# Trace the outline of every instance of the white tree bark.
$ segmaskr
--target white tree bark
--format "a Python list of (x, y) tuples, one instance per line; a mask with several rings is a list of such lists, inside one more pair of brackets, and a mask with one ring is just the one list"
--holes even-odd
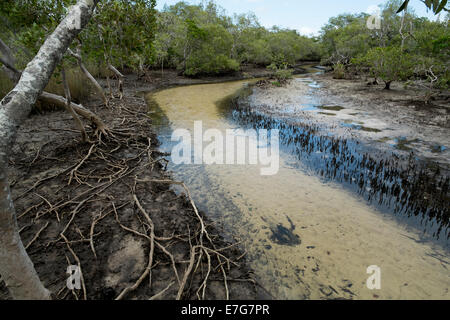
[(0, 274), (14, 299), (50, 299), (50, 292), (43, 286), (25, 249), (19, 235), (15, 211), (10, 192), (7, 171), (9, 152), (15, 141), (18, 128), (31, 112), (32, 106), (40, 95), (47, 84), (57, 64), (61, 61), (64, 54), (73, 40), (89, 22), (95, 7), (99, 0), (79, 0), (70, 10), (67, 16), (46, 40), (33, 60), (28, 64), (15, 88), (0, 102)]

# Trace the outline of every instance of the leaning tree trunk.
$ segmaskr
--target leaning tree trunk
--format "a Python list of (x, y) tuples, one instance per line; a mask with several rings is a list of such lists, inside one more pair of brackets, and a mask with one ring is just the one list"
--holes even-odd
[(9, 153), (15, 141), (18, 128), (29, 115), (34, 104), (47, 84), (56, 66), (61, 61), (64, 54), (73, 40), (89, 22), (95, 7), (99, 0), (79, 0), (70, 10), (67, 16), (46, 40), (33, 60), (28, 64), (15, 88), (0, 102), (0, 274), (14, 299), (50, 299), (50, 293), (42, 284), (24, 247), (19, 234), (15, 211), (10, 191), (7, 172)]

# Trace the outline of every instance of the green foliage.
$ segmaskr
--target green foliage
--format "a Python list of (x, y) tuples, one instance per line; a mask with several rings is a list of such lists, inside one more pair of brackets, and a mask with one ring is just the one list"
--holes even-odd
[[(444, 86), (448, 81), (448, 73), (450, 57), (450, 31), (448, 27), (448, 17), (441, 22), (417, 17), (411, 8), (400, 15), (396, 13), (404, 2), (400, 0), (388, 0), (381, 8), (381, 29), (372, 29), (367, 27), (368, 14), (346, 14), (331, 18), (321, 31), (321, 52), (323, 56), (322, 63), (333, 66), (335, 78), (346, 78), (346, 70), (354, 70), (371, 75), (384, 80), (388, 83), (395, 81), (420, 80), (427, 79), (435, 86)], [(430, 68), (432, 68), (434, 77), (430, 75)], [(427, 63), (423, 63), (426, 59)]]
[(273, 71), (273, 73), (272, 78), (277, 80), (276, 83), (283, 84), (287, 82), (287, 80), (292, 79), (293, 77), (293, 71), (292, 69), (288, 69), (287, 64), (284, 64), (281, 68), (275, 63), (273, 63), (267, 67), (267, 69)]
[(218, 24), (209, 24), (205, 25), (201, 28), (191, 21), (189, 21), (188, 28), (188, 36), (189, 42), (192, 47), (192, 51), (185, 61), (185, 68), (184, 73), (188, 76), (194, 76), (202, 74), (222, 74), (237, 71), (239, 68), (239, 63), (235, 60), (231, 58), (232, 42), (232, 37), (222, 25)]
[(450, 60), (450, 33), (448, 27), (445, 23), (438, 23), (425, 20), (421, 20), (417, 22), (417, 30), (415, 33), (415, 43), (411, 47), (411, 51), (426, 57), (433, 57), (443, 62)]
[(345, 65), (341, 63), (336, 63), (338, 64), (334, 65), (333, 74), (333, 78), (336, 79), (344, 79), (346, 74)]
[[(101, 61), (122, 67), (128, 67), (134, 70), (141, 70), (143, 66), (153, 64), (153, 44), (156, 28), (156, 0), (102, 0), (98, 5), (94, 17), (78, 38), (72, 45), (72, 49), (81, 43), (83, 51), (83, 59), (95, 63)], [(74, 4), (77, 0), (4, 0), (0, 5), (0, 37), (12, 47), (18, 57), (18, 67), (22, 69), (37, 52), (45, 39), (55, 28), (66, 14), (69, 6)], [(71, 61), (74, 66), (76, 62), (71, 58), (65, 60)]]
[(10, 46), (16, 54), (17, 62), (16, 67), (23, 68), (37, 52), (44, 41), (49, 32), (55, 28), (66, 12), (66, 8), (70, 5), (75, 3), (74, 0), (3, 0), (0, 4), (0, 38)]
[(390, 85), (393, 81), (406, 81), (413, 75), (415, 63), (413, 56), (405, 52), (399, 47), (390, 47), (386, 48), (378, 47), (368, 51), (366, 55), (357, 58), (353, 60), (353, 63), (368, 67), (372, 76), (376, 78), (381, 79), (386, 83), (386, 88), (389, 89)]
[(321, 38), (322, 52), (324, 59), (323, 63), (328, 64), (336, 64), (338, 63), (347, 64), (351, 58), (368, 50), (375, 45), (376, 40), (372, 33), (366, 26), (366, 20), (368, 16), (364, 14), (353, 15), (345, 14), (330, 19), (328, 24), (323, 27), (321, 33)]
[[(445, 87), (449, 82), (450, 36), (448, 18), (442, 22), (419, 18), (410, 9), (402, 15), (397, 14), (399, 8), (406, 9), (409, 1), (389, 0), (381, 7), (382, 28), (372, 30), (367, 27), (368, 14), (345, 14), (334, 17), (324, 26), (318, 39), (301, 36), (296, 31), (277, 27), (269, 29), (262, 27), (253, 13), (229, 16), (213, 1), (203, 1), (198, 6), (181, 1), (158, 12), (155, 10), (156, 0), (102, 0), (99, 4), (94, 17), (72, 48), (81, 44), (84, 62), (96, 77), (111, 75), (107, 67), (109, 63), (123, 69), (128, 68), (141, 73), (148, 67), (165, 68), (175, 68), (189, 77), (210, 74), (218, 75), (238, 71), (241, 65), (248, 64), (270, 66), (278, 80), (282, 82), (289, 78), (289, 68), (302, 60), (317, 60), (321, 58), (323, 63), (333, 66), (335, 78), (346, 78), (348, 69), (366, 72), (388, 82), (425, 78), (433, 78), (433, 85)], [(13, 50), (17, 58), (17, 68), (23, 68), (35, 54), (44, 40), (60, 21), (75, 0), (3, 0), (0, 4), (0, 36)], [(445, 10), (447, 1), (425, 0), (427, 7), (435, 12)], [(72, 58), (65, 57), (66, 68), (76, 67), (76, 61)], [(417, 62), (413, 72), (410, 65), (413, 60)]]
[(318, 59), (319, 54), (318, 45), (316, 40), (301, 36), (295, 31), (276, 28), (269, 30), (261, 27), (254, 14), (242, 15), (236, 15), (232, 18), (225, 15), (223, 10), (211, 1), (199, 5), (190, 5), (183, 2), (167, 7), (158, 14), (158, 28), (155, 44), (155, 66), (163, 68), (168, 67), (177, 68), (186, 75), (193, 76), (201, 74), (217, 74), (238, 71), (240, 64), (251, 63), (266, 66), (275, 63), (280, 67), (286, 65), (293, 65), (298, 61), (304, 59)]
[(92, 21), (82, 34), (81, 39), (83, 46), (84, 55), (91, 60), (96, 61), (106, 60), (106, 62), (122, 68), (128, 67), (135, 71), (143, 71), (144, 67), (152, 64), (154, 57), (154, 48), (153, 44), (156, 31), (156, 0), (104, 0), (99, 3), (97, 10), (98, 14), (93, 17)]
[(293, 76), (293, 71), (290, 69), (286, 69), (282, 70), (277, 70), (275, 74), (274, 75), (275, 79), (276, 79), (281, 82), (284, 82), (292, 78)]
[(157, 17), (157, 34), (155, 42), (155, 57), (154, 66), (164, 68), (164, 66), (176, 68), (188, 76), (196, 76), (204, 74), (222, 74), (237, 71), (240, 65), (233, 57), (233, 38), (228, 29), (228, 18), (221, 14), (219, 8), (212, 2), (205, 5), (189, 5), (181, 1), (175, 5), (164, 9)]
[[(449, 11), (446, 7), (448, 0), (423, 0), (422, 2), (426, 5), (428, 9), (432, 10), (435, 14), (439, 14), (442, 10)], [(406, 10), (409, 4), (410, 0), (405, 0), (403, 4), (402, 4), (397, 12), (398, 13), (399, 13)]]

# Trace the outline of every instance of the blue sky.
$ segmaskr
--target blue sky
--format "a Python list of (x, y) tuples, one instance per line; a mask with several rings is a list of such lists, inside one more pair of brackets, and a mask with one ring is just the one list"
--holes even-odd
[[(327, 22), (329, 18), (342, 13), (351, 13), (368, 12), (376, 6), (385, 2), (384, 0), (216, 0), (215, 2), (226, 10), (227, 14), (254, 12), (263, 26), (268, 27), (275, 25), (298, 30), (303, 34), (317, 33), (323, 25)], [(424, 4), (418, 0), (412, 0), (410, 4), (418, 16), (427, 16), (434, 19), (433, 13), (428, 13)], [(162, 9), (165, 4), (170, 5), (177, 3), (179, 0), (157, 0), (157, 4), (158, 9)], [(186, 2), (193, 4), (198, 4), (202, 0), (186, 0)]]

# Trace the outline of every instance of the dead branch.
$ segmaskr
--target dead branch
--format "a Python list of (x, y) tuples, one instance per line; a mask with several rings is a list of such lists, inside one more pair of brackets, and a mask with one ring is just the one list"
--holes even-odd
[(123, 98), (123, 80), (124, 78), (123, 74), (118, 71), (114, 66), (109, 63), (108, 64), (108, 68), (117, 76), (118, 80), (119, 98), (121, 101)]
[(69, 47), (68, 52), (68, 53), (76, 59), (81, 70), (89, 80), (94, 86), (100, 95), (105, 105), (105, 106), (109, 106), (109, 102), (105, 94), (103, 89), (100, 85), (87, 69), (84, 65), (82, 60), (80, 47), (79, 49), (79, 46), (76, 53), (71, 50)]
[(68, 83), (66, 77), (65, 69), (63, 67), (61, 71), (63, 84), (66, 98), (66, 103), (65, 107), (67, 111), (71, 114), (74, 120), (76, 125), (80, 131), (81, 132), (82, 140), (85, 143), (88, 139), (85, 129), (83, 125), (83, 124), (74, 110), (71, 105), (71, 95)]
[[(106, 136), (108, 135), (108, 128), (99, 117), (89, 110), (85, 108), (81, 105), (76, 104), (72, 102), (71, 105), (72, 108), (75, 112), (94, 124), (96, 128), (96, 131), (101, 133)], [(39, 98), (39, 100), (54, 104), (60, 107), (65, 108), (67, 104), (67, 100), (60, 96), (47, 92), (43, 92)]]

